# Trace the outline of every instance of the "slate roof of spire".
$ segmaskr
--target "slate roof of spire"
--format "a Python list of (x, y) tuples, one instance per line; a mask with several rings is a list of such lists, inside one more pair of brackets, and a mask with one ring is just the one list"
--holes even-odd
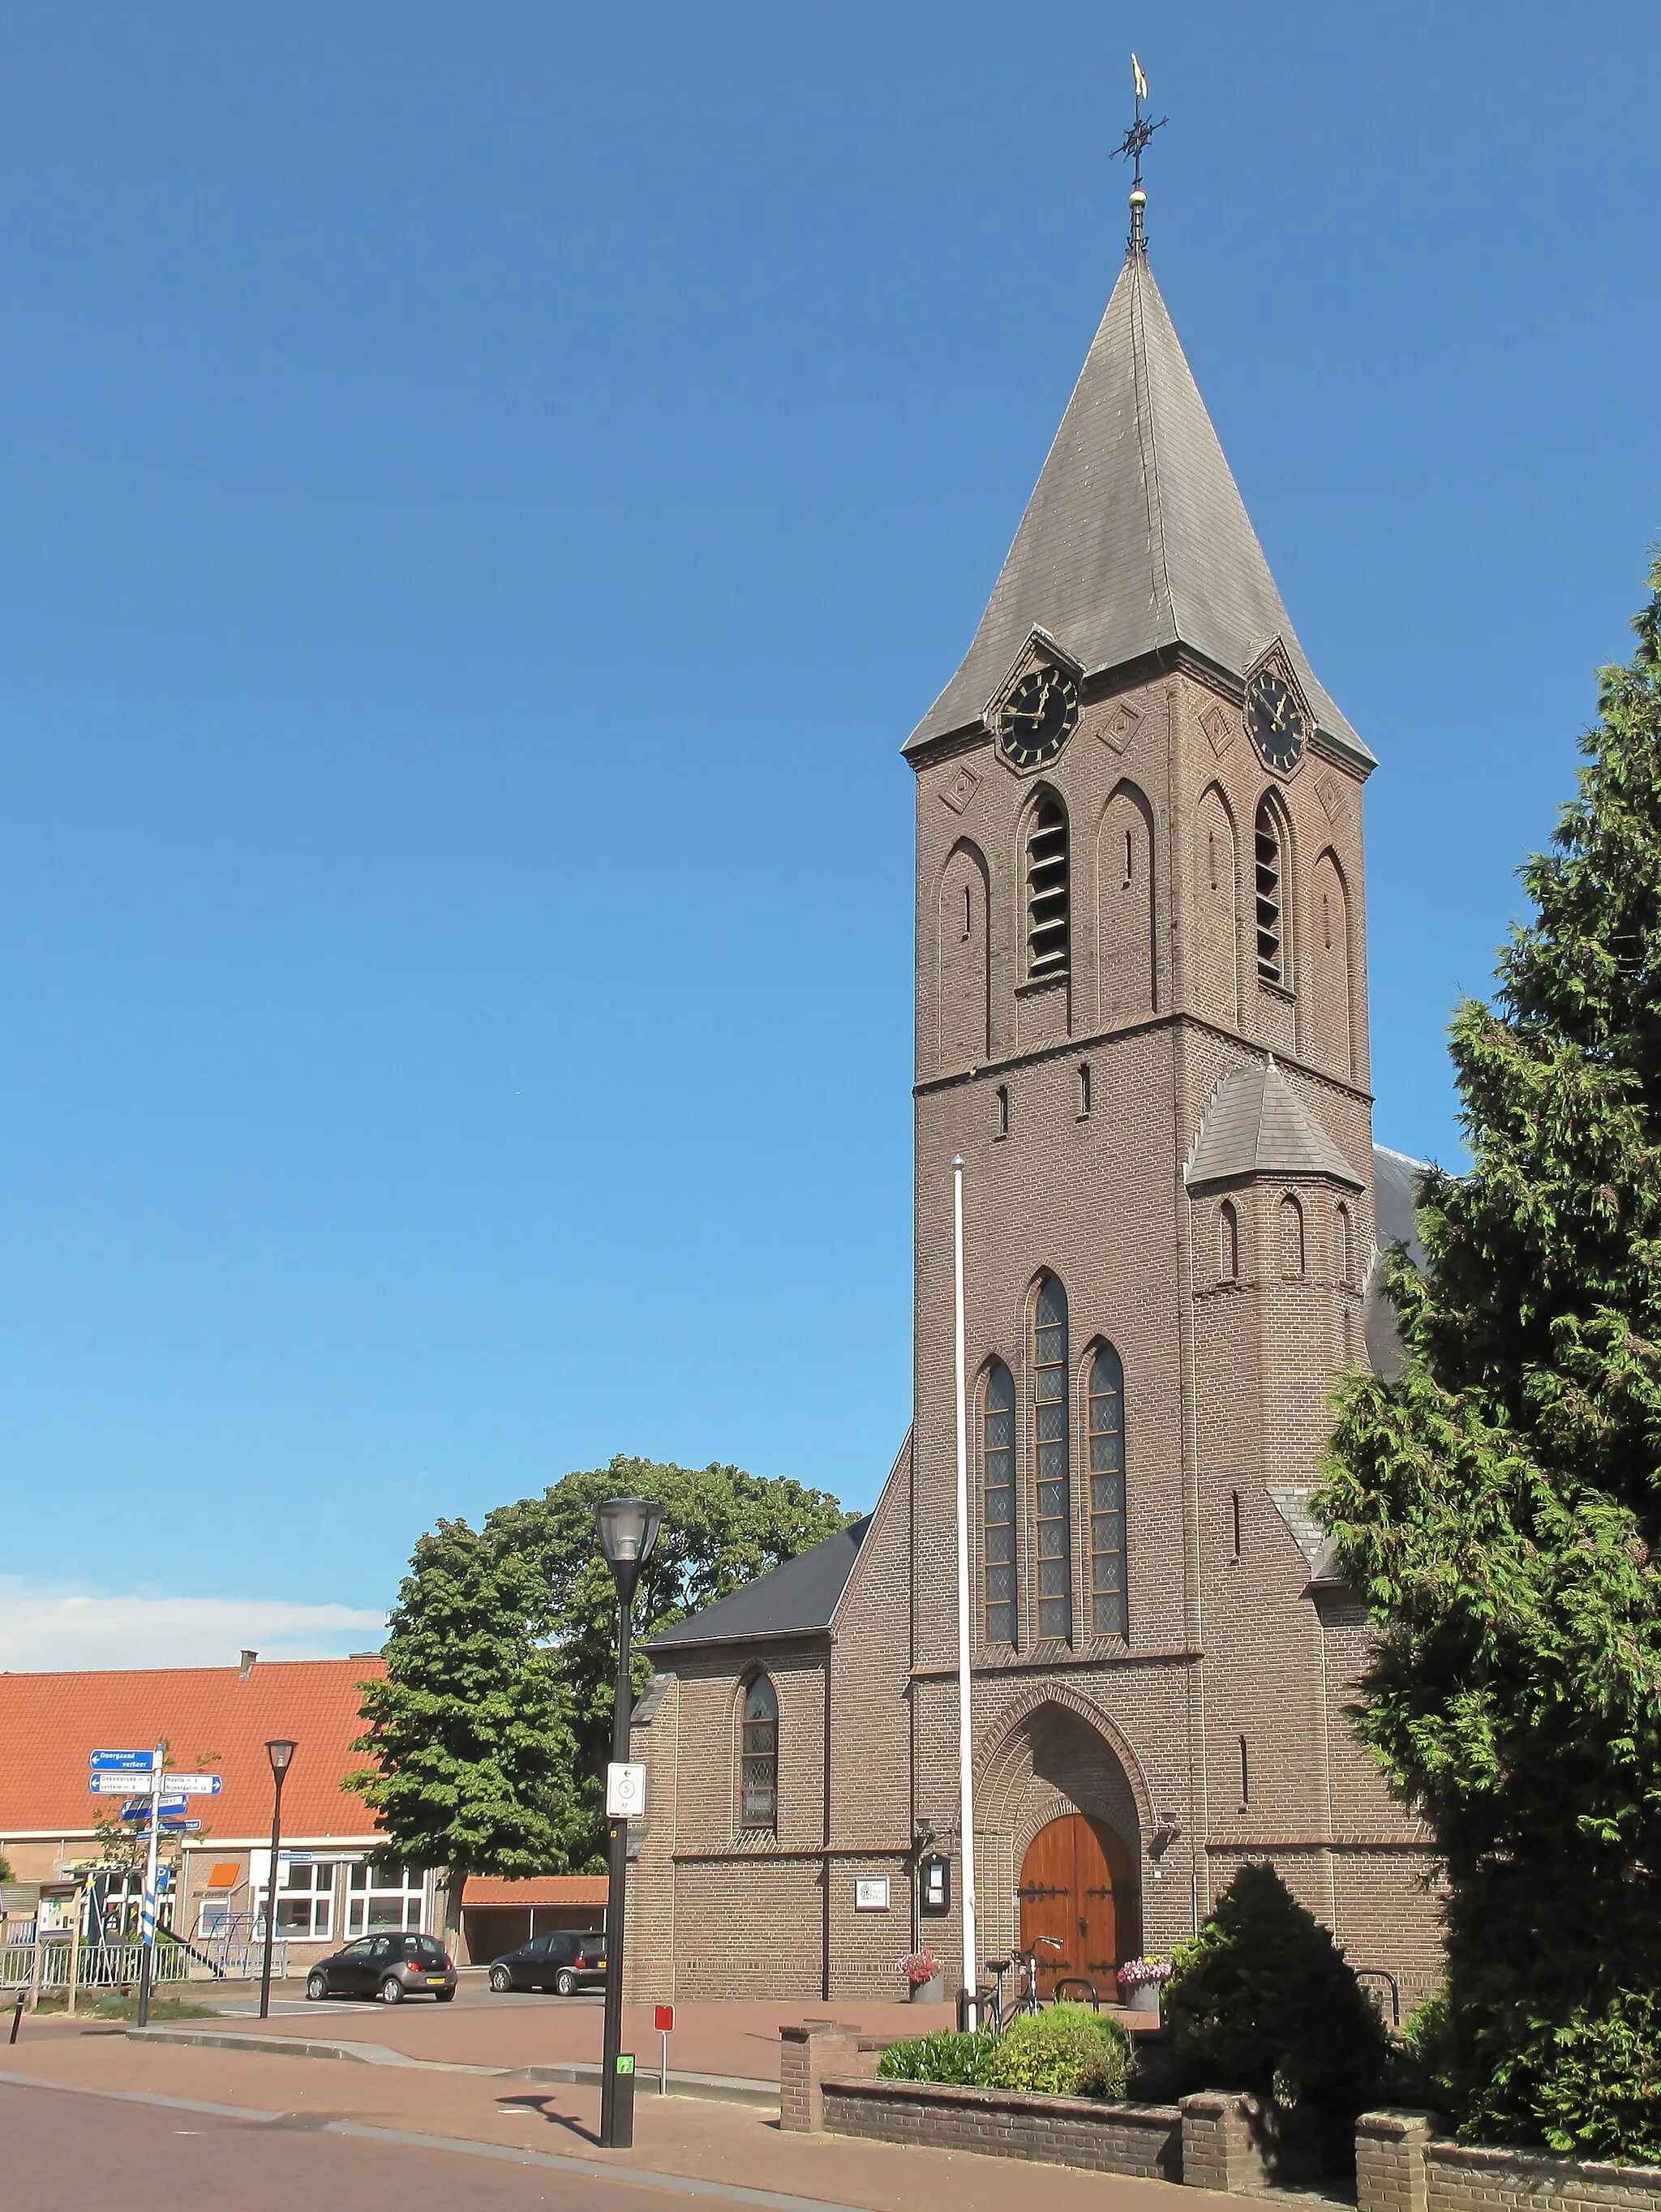
[(1189, 1186), (1256, 1174), (1326, 1176), (1359, 1189), (1362, 1183), (1329, 1134), (1320, 1127), (1288, 1085), (1271, 1058), (1229, 1069), (1220, 1079), (1203, 1121), (1185, 1176)]
[(1295, 665), (1320, 728), (1360, 767), (1375, 765), (1373, 757), (1315, 677), (1298, 641), (1144, 253), (1138, 246), (1129, 253), (973, 642), (958, 671), (907, 743), (906, 751), (977, 721), (1034, 627), (1043, 629), (1092, 674), (1180, 642), (1238, 678), (1278, 635)]

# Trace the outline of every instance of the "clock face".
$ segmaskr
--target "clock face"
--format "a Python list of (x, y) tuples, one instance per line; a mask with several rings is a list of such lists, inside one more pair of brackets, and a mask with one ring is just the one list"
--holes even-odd
[(1025, 769), (1055, 759), (1076, 723), (1079, 702), (1076, 684), (1066, 670), (1046, 663), (1031, 669), (1015, 685), (997, 714), (997, 735), (1001, 750), (1013, 764)]
[(1246, 693), (1244, 714), (1246, 727), (1266, 764), (1288, 773), (1302, 757), (1307, 736), (1306, 716), (1297, 697), (1283, 677), (1273, 668), (1263, 668), (1253, 678)]

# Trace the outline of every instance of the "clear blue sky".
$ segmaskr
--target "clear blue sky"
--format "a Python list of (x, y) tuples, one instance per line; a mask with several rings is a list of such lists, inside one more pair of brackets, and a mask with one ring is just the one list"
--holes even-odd
[(1660, 514), (1654, 7), (848, 4), (163, 4), (0, 9), (0, 1486), (13, 1600), (82, 1590), (234, 1601), (257, 1630), (276, 1607), (383, 1607), (418, 1530), (624, 1451), (788, 1474), (868, 1502), (905, 1427), (910, 1392), (910, 779), (897, 747), (964, 651), (1123, 256), (1129, 47), (1171, 118), (1149, 159), (1153, 260), (1306, 648), (1382, 763), (1370, 789), (1371, 959), (1378, 1134), (1409, 1151), (1457, 1154), (1441, 1030), (1457, 992), (1482, 988), (1518, 897), (1513, 871), (1567, 793), (1597, 663), (1621, 655)]

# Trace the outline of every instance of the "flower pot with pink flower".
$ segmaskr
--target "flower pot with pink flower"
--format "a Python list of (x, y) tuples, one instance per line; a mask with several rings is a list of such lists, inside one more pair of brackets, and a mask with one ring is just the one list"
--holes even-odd
[(1142, 1957), (1125, 1962), (1116, 1972), (1122, 2002), (1132, 2010), (1156, 2013), (1159, 2010), (1161, 1985), (1170, 1978), (1172, 1969), (1170, 1960), (1161, 1957)]
[(926, 1948), (903, 1955), (897, 1962), (897, 1969), (907, 1978), (910, 2002), (916, 2003), (944, 2002), (944, 1977), (941, 1964), (936, 1954)]

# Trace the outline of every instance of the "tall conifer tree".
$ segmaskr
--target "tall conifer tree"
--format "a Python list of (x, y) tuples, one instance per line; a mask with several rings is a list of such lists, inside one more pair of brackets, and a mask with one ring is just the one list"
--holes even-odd
[(1409, 1358), (1399, 1382), (1354, 1377), (1342, 1393), (1325, 1506), (1347, 1575), (1368, 1599), (1379, 1637), (1363, 1686), (1360, 1727), (1402, 1793), (1424, 1808), (1445, 1867), (1451, 2025), (1448, 2085), (1467, 2136), (1612, 2154), (1661, 2156), (1661, 559), (1655, 563), (1631, 665), (1601, 672), (1599, 721), (1584, 740), (1579, 795), (1523, 877), (1535, 910), (1500, 955), (1494, 1004), (1462, 1004), (1451, 1031), (1471, 1170), (1426, 1177), (1419, 1218), (1429, 1270), (1421, 1279), (1397, 1253), (1390, 1280)]

